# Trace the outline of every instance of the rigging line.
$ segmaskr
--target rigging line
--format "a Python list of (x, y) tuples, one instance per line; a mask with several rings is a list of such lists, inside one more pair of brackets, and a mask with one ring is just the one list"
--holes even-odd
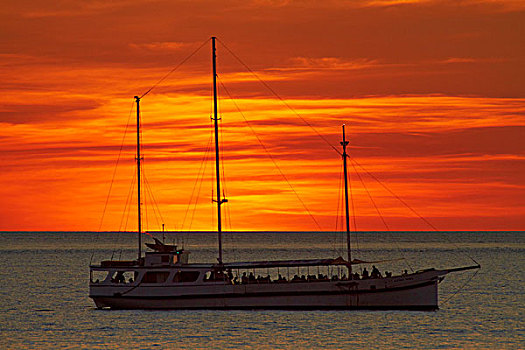
[[(130, 198), (130, 202), (127, 209), (128, 210), (124, 227), (124, 231), (128, 230), (127, 229), (128, 222), (131, 211), (131, 201), (133, 201), (133, 198), (135, 187), (134, 185), (137, 180), (136, 178), (136, 174), (134, 174), (133, 181), (132, 179)], [(135, 168), (136, 170), (136, 167)]]
[(125, 217), (128, 209), (128, 204), (129, 206), (132, 199), (132, 197), (131, 199), (133, 193), (134, 185), (136, 177), (136, 165), (133, 169), (133, 173), (132, 180), (129, 187), (128, 191), (124, 208), (122, 214), (123, 212), (120, 222), (118, 231), (122, 231), (122, 228)]
[(480, 269), (477, 269), (473, 275), (462, 285), (454, 292), (451, 296), (441, 303), (441, 306), (445, 305), (448, 302), (456, 295), (467, 286), (478, 273), (479, 273)]
[[(345, 229), (345, 221), (346, 217), (345, 212), (345, 197), (344, 188), (342, 184), (340, 186), (341, 190), (340, 194), (340, 198), (339, 200), (341, 204), (340, 219), (340, 234), (339, 251), (339, 255), (343, 256), (345, 252), (345, 236), (346, 238)], [(341, 173), (342, 178), (344, 178), (344, 171), (342, 170)], [(341, 164), (342, 169), (344, 169), (343, 168), (343, 164)]]
[(199, 51), (203, 46), (209, 42), (210, 38), (208, 38), (196, 49), (188, 56), (184, 59), (176, 66), (165, 75), (153, 85), (153, 86), (140, 96), (140, 100), (141, 99), (148, 94), (161, 83), (170, 75), (174, 72), (181, 66), (185, 63)]
[[(409, 209), (418, 217), (428, 225), (436, 232), (440, 232), (435, 226), (422, 216), (414, 209), (400, 197), (397, 195), (381, 181), (379, 179), (366, 169), (354, 159), (348, 156), (350, 160), (356, 164), (365, 172), (376, 181), (384, 188), (393, 196)], [(447, 240), (457, 248), (461, 248), (457, 244), (453, 242), (447, 236)], [(475, 263), (478, 264), (476, 260), (471, 256), (467, 253), (464, 254)]]
[(367, 170), (353, 158), (349, 156), (348, 156), (350, 160), (356, 164), (365, 172), (376, 181), (384, 188), (393, 196), (409, 209), (418, 217), (422, 220), (430, 227), (435, 231), (439, 231), (435, 226), (417, 212), (401, 198), (397, 195), (388, 187), (381, 181), (375, 176)]
[(341, 197), (342, 187), (342, 172), (340, 172), (338, 188), (337, 205), (335, 220), (335, 226), (334, 237), (333, 248), (334, 254), (338, 254), (337, 247), (337, 241), (339, 237), (339, 232), (340, 210), (341, 202), (342, 195)]
[[(223, 124), (222, 119), (222, 112), (221, 108), (222, 104), (221, 94), (217, 88), (218, 99), (219, 98), (218, 104), (219, 114), (221, 116), (219, 120), (219, 136), (220, 148), (224, 150)], [(221, 166), (222, 174), (221, 178), (222, 190), (222, 194), (223, 198), (227, 198), (227, 193), (228, 193), (226, 176), (225, 169), (224, 152), (220, 152), (221, 162)], [(224, 218), (225, 220), (225, 226), (229, 227), (230, 232), (232, 228), (231, 221), (231, 215), (230, 206), (226, 204), (224, 212), (225, 216)]]
[(210, 146), (212, 139), (212, 135), (211, 132), (205, 149), (205, 151), (201, 160), (200, 165), (197, 176), (194, 183), (193, 187), (187, 207), (182, 221), (181, 230), (184, 230), (184, 227), (188, 213), (190, 207), (191, 207), (197, 184), (198, 183), (201, 176), (201, 170), (204, 174), (204, 172), (202, 169), (208, 156), (207, 157), (210, 147)]
[(338, 231), (339, 235), (338, 236), (338, 254), (342, 256), (343, 254), (343, 246), (344, 234), (343, 230), (345, 225), (344, 222), (344, 204), (345, 198), (343, 189), (342, 180), (344, 176), (343, 168), (343, 164), (341, 164), (341, 181), (339, 185), (339, 189), (340, 188), (338, 201), (341, 205), (341, 209), (338, 215), (340, 231)]
[(407, 265), (413, 273), (413, 271), (414, 271), (412, 267), (409, 263), (403, 251), (399, 246), (393, 236), (390, 232), (390, 229), (387, 224), (385, 220), (381, 214), (367, 187), (361, 176), (357, 170), (357, 169), (352, 158), (349, 158), (351, 162), (353, 168), (355, 172), (363, 186), (375, 208), (383, 223), (387, 229), (388, 233), (388, 234), (391, 238), (396, 246), (397, 246), (399, 251), (401, 251), (401, 254)]
[(188, 210), (191, 206), (191, 202), (193, 197), (194, 202), (193, 204), (193, 208), (191, 212), (190, 221), (188, 227), (188, 231), (190, 231), (193, 223), (193, 219), (195, 214), (199, 199), (202, 186), (206, 172), (207, 167), (208, 163), (208, 159), (210, 156), (212, 141), (212, 134), (210, 134), (210, 138), (202, 160), (198, 175), (196, 179), (192, 193), (192, 197), (188, 206)]
[(150, 197), (150, 201), (153, 202), (153, 210), (157, 224), (159, 228), (159, 230), (161, 226), (158, 219), (159, 219), (159, 217), (163, 224), (165, 222), (159, 207), (150, 185), (149, 181), (146, 176), (145, 173), (145, 169), (144, 171), (144, 178), (146, 186), (146, 188), (149, 192)]
[[(153, 209), (156, 221), (160, 229), (160, 224), (158, 220), (158, 216), (164, 224), (165, 222), (159, 207), (150, 185), (149, 181), (146, 175), (146, 169), (144, 166), (142, 172), (143, 174), (144, 182), (146, 186), (146, 190), (148, 190), (149, 191), (150, 199), (153, 203)], [(156, 208), (156, 213), (155, 211)]]
[(353, 190), (353, 188), (351, 178), (351, 174), (349, 171), (348, 176), (348, 181), (350, 192), (350, 196), (352, 209), (352, 213), (353, 223), (355, 235), (354, 234), (356, 246), (356, 251), (359, 251), (359, 242), (357, 230), (356, 217), (356, 211), (354, 203)]
[(99, 226), (98, 231), (100, 231), (102, 226), (108, 204), (112, 189), (118, 165), (120, 161), (123, 148), (125, 139), (129, 125), (130, 120), (135, 104), (135, 102), (133, 101), (128, 115), (128, 119), (126, 125), (124, 133), (119, 150), (118, 156), (115, 165), (110, 185), (103, 210), (103, 213), (100, 222)]
[(309, 127), (328, 145), (337, 153), (342, 156), (342, 153), (323, 136), (319, 131), (302, 116), (288, 103), (278, 94), (247, 65), (232, 51), (228, 48), (224, 42), (223, 43), (218, 37), (217, 39), (230, 54), (238, 61), (260, 82), (274, 95), (288, 108), (300, 119)]
[[(153, 237), (153, 235), (147, 232), (149, 227), (149, 223), (148, 218), (146, 201), (149, 201), (151, 207), (150, 211), (150, 215), (154, 215), (153, 216), (158, 226), (159, 232), (161, 227), (159, 220), (159, 216), (162, 220), (161, 214), (160, 216), (160, 211), (156, 211), (155, 205), (155, 201), (151, 187), (147, 179), (145, 172), (145, 167), (143, 167), (142, 172), (144, 184), (144, 205), (146, 212), (146, 228), (145, 233), (151, 237)], [(151, 214), (151, 210), (154, 212)]]
[[(144, 148), (143, 136), (142, 109), (139, 116), (140, 132), (139, 136), (140, 138), (140, 142), (141, 160), (143, 165), (141, 168), (141, 181), (142, 179), (141, 186), (141, 197), (144, 202), (144, 221), (140, 221), (144, 223), (144, 233), (150, 236), (153, 236), (146, 232), (149, 231), (149, 220), (148, 207), (147, 203), (148, 199), (147, 196), (150, 195), (150, 199), (153, 198), (153, 195), (150, 187), (148, 190), (149, 183), (148, 185), (145, 172), (145, 160), (144, 153), (145, 155)], [(159, 218), (155, 217), (159, 226), (158, 219)], [(140, 203), (141, 208), (142, 210), (142, 203)], [(154, 206), (152, 210), (155, 210)]]
[[(113, 249), (111, 260), (113, 260), (113, 255), (114, 257), (115, 252), (119, 251), (119, 257), (122, 251), (121, 240), (121, 233), (126, 231), (127, 223), (131, 210), (131, 202), (134, 191), (134, 186), (136, 178), (136, 165), (133, 169), (133, 176), (131, 181), (122, 215), (118, 230), (119, 234), (118, 239), (114, 240), (114, 244)], [(126, 219), (126, 225), (122, 231), (122, 225), (125, 217)], [(116, 247), (120, 245), (120, 249)]]
[(338, 212), (339, 216), (339, 221), (341, 229), (338, 231), (339, 235), (339, 255), (343, 256), (343, 247), (345, 220), (345, 196), (343, 184), (342, 182), (344, 177), (344, 164), (340, 162), (341, 166), (341, 169), (339, 173), (339, 195), (338, 202), (337, 206), (341, 205), (341, 212)]
[[(154, 201), (152, 191), (150, 186), (146, 178), (144, 174), (145, 197), (150, 199), (148, 199), (150, 203)], [(160, 214), (156, 209), (155, 204), (152, 205), (152, 208), (153, 214), (152, 214), (156, 222), (159, 231), (161, 230), (161, 226), (159, 220)], [(144, 171), (143, 170), (143, 175), (144, 173)]]
[(143, 161), (143, 165), (141, 168), (142, 183), (141, 190), (142, 188), (141, 203), (138, 204), (145, 209), (144, 210), (143, 214), (144, 213), (143, 221), (144, 232), (147, 232), (149, 228), (148, 210), (147, 193), (147, 189), (144, 185), (144, 163)]
[(344, 255), (344, 243), (345, 235), (344, 231), (345, 223), (345, 195), (343, 183), (344, 175), (344, 166), (341, 162), (341, 171), (340, 169), (341, 182), (339, 186), (340, 190), (339, 195), (339, 201), (341, 206), (341, 210), (339, 216), (339, 223), (340, 227), (339, 236), (339, 255), (342, 256)]
[(350, 196), (352, 208), (352, 212), (353, 220), (354, 231), (357, 232), (356, 216), (356, 212), (355, 207), (353, 195), (353, 190), (351, 178), (351, 174), (349, 173), (348, 172), (348, 177), (349, 179), (348, 184), (349, 182)]
[(259, 143), (273, 163), (274, 165), (293, 192), (300, 202), (319, 230), (322, 231), (321, 227), (315, 218), (311, 213), (304, 202), (302, 200), (278, 165), (276, 161), (257, 134), (250, 123), (245, 116), (228, 90), (224, 85), (222, 81), (219, 82), (228, 95), (238, 111), (241, 115), (248, 126), (258, 141)]
[[(121, 155), (123, 148), (125, 139), (129, 125), (130, 120), (135, 104), (133, 100), (129, 113), (124, 133), (119, 150), (118, 156), (115, 165), (111, 180), (110, 185), (104, 206), (103, 211), (97, 232), (100, 232), (103, 222), (111, 194), (114, 181), (119, 162), (120, 162)], [(94, 255), (93, 251), (90, 258), (90, 265), (91, 263)]]
[(358, 177), (369, 197), (372, 203), (375, 208), (377, 213), (381, 219), (387, 230), (388, 231), (390, 231), (390, 229), (388, 225), (384, 219), (380, 211), (372, 197), (366, 185), (361, 176), (357, 170), (354, 164), (351, 162), (352, 165)]
[[(194, 217), (198, 203), (203, 182), (207, 166), (208, 161), (207, 161), (210, 156), (211, 146), (211, 142), (205, 155), (206, 157), (203, 164), (204, 164), (203, 170), (201, 174), (201, 178), (199, 182), (199, 186), (197, 191), (190, 221), (188, 229), (188, 231), (190, 231), (192, 226)], [(214, 212), (213, 209), (212, 212)]]

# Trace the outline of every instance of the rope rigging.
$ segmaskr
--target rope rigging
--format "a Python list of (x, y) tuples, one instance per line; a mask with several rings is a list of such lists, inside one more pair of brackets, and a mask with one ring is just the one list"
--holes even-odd
[(333, 247), (334, 255), (341, 255), (342, 245), (338, 247), (337, 242), (340, 237), (342, 237), (341, 232), (339, 232), (339, 224), (341, 221), (341, 230), (343, 227), (342, 221), (343, 219), (343, 213), (342, 208), (342, 204), (344, 201), (342, 182), (343, 180), (343, 173), (341, 170), (340, 173), (338, 187), (338, 196), (336, 213), (335, 220), (335, 229), (334, 234)]
[[(135, 166), (133, 173), (132, 182), (131, 180), (130, 186), (125, 204), (124, 211), (123, 209), (123, 214), (119, 228), (119, 231), (126, 231), (129, 217), (130, 216), (131, 208), (131, 201), (132, 203), (135, 188), (136, 178), (136, 168)], [(124, 222), (124, 218), (125, 220), (125, 224)], [(122, 225), (124, 223), (123, 227)]]
[(266, 147), (258, 135), (253, 128), (251, 124), (247, 119), (230, 93), (221, 80), (219, 80), (220, 84), (226, 92), (230, 98), (237, 110), (244, 120), (262, 148), (268, 156), (280, 174), (304, 208), (319, 230), (322, 231), (321, 227), (304, 202), (300, 197), (290, 182), (277, 163), (275, 159)]
[(353, 158), (349, 157), (352, 163), (355, 164), (381, 185), (386, 190), (393, 196), (409, 209), (418, 217), (422, 220), (430, 227), (435, 231), (439, 230), (427, 220), (418, 213), (409, 205), (401, 198), (397, 195), (381, 181), (375, 176), (367, 170)]
[[(310, 123), (301, 115), (283, 98), (262, 79), (242, 60), (221, 40), (218, 37), (217, 39), (226, 50), (248, 71), (264, 86), (275, 96), (301, 120), (309, 127), (327, 144), (338, 154), (342, 156), (342, 154), (337, 147), (332, 144)], [(381, 184), (385, 189), (405, 206), (411, 210), (414, 214), (422, 220), (434, 230), (438, 231), (436, 227), (418, 213), (401, 198), (391, 190), (381, 181), (367, 170), (354, 159), (347, 155), (347, 157), (353, 161), (364, 171), (375, 180)], [(355, 207), (352, 199), (354, 226), (354, 230), (357, 230), (355, 218)], [(381, 219), (386, 227), (389, 228), (383, 217), (380, 215)], [(368, 196), (371, 196), (367, 189)], [(374, 206), (378, 209), (373, 201)]]
[[(221, 181), (222, 197), (227, 199), (227, 192), (228, 194), (227, 186), (228, 182), (226, 179), (225, 165), (224, 156), (224, 152), (220, 153), (221, 177)], [(231, 229), (231, 223), (230, 206), (226, 206), (224, 211), (225, 215), (224, 220), (225, 218), (225, 226), (227, 226)], [(224, 150), (223, 135), (222, 118), (219, 118), (218, 123), (219, 121), (219, 136), (220, 148)], [(222, 103), (221, 95), (219, 92), (219, 86), (217, 87), (218, 93), (218, 116), (222, 115), (221, 107)], [(217, 80), (219, 77), (217, 74)]]
[[(106, 198), (98, 228), (97, 232), (101, 231), (106, 212), (111, 194), (119, 162), (120, 162), (122, 152), (124, 145), (125, 139), (130, 123), (131, 116), (135, 105), (134, 100), (131, 105), (130, 111), (129, 111), (127, 120), (126, 125), (119, 149), (119, 152), (115, 164), (110, 184)], [(90, 257), (90, 263), (91, 265), (94, 255), (94, 250)], [(98, 239), (99, 235), (95, 238)]]
[(350, 197), (352, 210), (352, 215), (354, 231), (356, 234), (354, 235), (355, 239), (355, 244), (356, 248), (353, 250), (358, 251), (359, 251), (359, 242), (357, 233), (356, 212), (353, 195), (353, 188), (351, 178), (351, 173), (348, 173), (348, 181), (350, 193)]
[[(391, 230), (378, 207), (357, 168), (377, 182), (389, 193), (436, 232), (440, 232), (435, 226), (420, 214), (377, 177), (366, 169), (352, 157), (347, 155), (355, 172), (387, 231)], [(323, 135), (304, 117), (299, 113), (267, 83), (229, 48), (222, 40), (217, 39), (226, 50), (273, 95), (332, 149), (339, 155), (342, 155), (341, 151), (335, 146)], [(277, 163), (277, 162), (254, 129), (223, 82), (219, 80), (220, 85), (229, 97), (233, 104), (256, 139), (273, 164), (299, 201), (318, 229), (322, 231), (321, 227), (315, 218), (309, 210)], [(190, 217), (188, 231), (191, 229), (206, 169), (206, 164), (212, 148), (212, 135), (210, 135), (192, 191), (182, 224), (183, 229), (193, 202), (193, 210)], [(211, 39), (207, 39), (166, 74), (162, 77), (140, 96), (141, 99), (146, 96), (163, 82), (172, 74), (201, 50)], [(157, 214), (165, 223), (148, 181), (143, 168), (142, 172), (144, 180), (144, 201), (146, 225), (148, 220), (148, 213), (145, 201), (153, 202), (153, 213), (159, 225)], [(129, 115), (109, 189), (99, 227), (101, 229), (116, 174), (116, 170), (119, 163), (133, 108), (133, 102)], [(127, 199), (124, 212), (128, 211), (121, 220), (120, 228), (121, 230), (126, 215), (124, 229), (127, 228), (132, 197), (134, 189), (131, 189)], [(352, 204), (353, 229), (357, 232), (356, 214), (352, 186), (350, 186), (350, 196)], [(223, 154), (221, 154), (222, 166), (222, 196), (226, 199), (226, 192), (224, 162)], [(228, 218), (227, 222), (231, 231), (231, 221), (229, 208), (227, 205), (225, 213)], [(336, 232), (338, 227), (339, 207), (339, 202), (336, 217)], [(221, 148), (223, 145), (222, 128), (220, 128), (220, 138)], [(142, 151), (143, 145), (141, 131), (140, 135)], [(134, 174), (132, 185), (134, 184), (136, 174)], [(471, 260), (477, 263), (473, 258), (466, 254)], [(215, 213), (212, 209), (212, 220)], [(212, 187), (212, 199), (213, 197), (213, 185)]]
[(471, 275), (469, 279), (459, 287), (445, 300), (441, 303), (441, 307), (442, 306), (446, 304), (454, 297), (460, 292), (464, 290), (467, 285), (473, 280), (475, 276), (479, 273), (480, 269), (477, 269), (474, 274)]
[(263, 80), (246, 64), (232, 51), (228, 48), (224, 42), (223, 43), (218, 37), (217, 39), (230, 54), (242, 65), (262, 84), (275, 96), (288, 108), (300, 119), (316, 133), (323, 141), (340, 155), (343, 154), (332, 144), (316, 129), (290, 105), (289, 105), (287, 101), (278, 94)]
[[(205, 150), (204, 154), (201, 160), (198, 172), (193, 187), (187, 207), (182, 221), (181, 230), (183, 230), (190, 209), (193, 203), (194, 197), (195, 196), (195, 201), (189, 225), (188, 231), (191, 230), (192, 223), (201, 189), (204, 176), (208, 162), (208, 159), (210, 154), (213, 135), (210, 131), (210, 134)], [(196, 188), (199, 184), (197, 194), (195, 195)]]
[(185, 58), (177, 65), (159, 80), (145, 92), (140, 96), (140, 100), (141, 99), (148, 94), (166, 79), (174, 72), (185, 63), (199, 51), (206, 44), (211, 40), (208, 38), (197, 48), (189, 55)]
[(133, 110), (134, 110), (135, 102), (132, 102), (132, 104), (128, 115), (128, 119), (126, 125), (119, 150), (118, 156), (115, 164), (112, 177), (110, 183), (110, 185), (104, 206), (102, 215), (99, 226), (98, 231), (100, 231), (102, 226), (109, 200), (113, 186), (114, 181), (119, 162), (120, 162), (122, 152), (124, 145), (126, 135), (130, 124), (130, 120)]
[[(373, 179), (377, 182), (394, 197), (402, 203), (406, 207), (411, 210), (414, 214), (428, 225), (436, 232), (441, 232), (426, 219), (401, 198), (397, 195), (385, 184), (370, 172), (367, 170), (353, 158), (349, 157), (355, 170), (355, 164), (360, 168)], [(452, 244), (457, 248), (460, 248), (457, 244), (453, 242), (445, 235), (445, 239)], [(473, 257), (466, 253), (464, 254), (475, 263), (479, 265), (477, 261)], [(357, 174), (357, 170), (356, 171)]]
[(370, 192), (367, 187), (361, 176), (355, 167), (355, 165), (351, 162), (355, 172), (363, 186), (378, 215), (388, 232), (390, 229), (379, 209), (370, 193)]

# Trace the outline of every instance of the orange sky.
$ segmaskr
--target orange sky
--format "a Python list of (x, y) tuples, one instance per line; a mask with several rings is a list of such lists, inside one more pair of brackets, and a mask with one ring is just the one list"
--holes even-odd
[[(516, 0), (442, 0), (285, 1), (259, 0), (227, 1), (157, 1), (153, 0), (79, 1), (10, 0), (0, 8), (0, 67), (2, 102), (0, 106), (0, 230), (98, 230), (115, 164), (135, 95), (143, 93), (213, 34), (229, 47), (332, 144), (339, 147), (341, 123), (347, 124), (352, 156), (440, 230), (525, 230), (525, 44), (525, 2)], [(210, 43), (142, 100), (143, 136), (147, 180), (168, 229), (214, 230), (211, 202), (211, 163), (206, 166), (198, 203), (184, 218), (210, 134)], [(341, 159), (334, 151), (218, 44), (218, 75), (323, 231), (336, 229)], [(226, 230), (319, 230), (280, 174), (220, 86), (227, 198)], [(135, 213), (122, 216), (134, 171), (133, 124), (129, 130), (101, 230), (135, 230)], [(427, 226), (367, 175), (360, 174), (391, 230), (429, 230)], [(351, 167), (357, 230), (385, 230), (356, 174)], [(147, 195), (148, 219), (146, 229), (160, 229)]]

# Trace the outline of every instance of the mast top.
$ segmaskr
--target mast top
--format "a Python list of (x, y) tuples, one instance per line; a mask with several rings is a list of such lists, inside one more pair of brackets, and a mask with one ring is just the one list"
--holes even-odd
[(346, 147), (349, 143), (350, 142), (346, 140), (345, 135), (345, 124), (343, 124), (342, 127), (343, 139), (344, 140), (339, 143), (343, 146), (343, 157), (346, 156)]

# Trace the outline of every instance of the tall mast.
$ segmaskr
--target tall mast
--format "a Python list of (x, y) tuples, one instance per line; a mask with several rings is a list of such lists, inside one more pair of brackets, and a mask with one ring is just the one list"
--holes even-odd
[(134, 96), (136, 103), (136, 113), (137, 121), (136, 125), (137, 131), (137, 173), (138, 195), (137, 209), (138, 211), (138, 258), (140, 262), (141, 256), (141, 197), (141, 166), (140, 143), (140, 99), (138, 96)]
[[(345, 188), (345, 211), (346, 215), (347, 251), (347, 262), (351, 263), (351, 254), (350, 231), (349, 211), (348, 190), (348, 185), (347, 162), (347, 155), (346, 148), (350, 141), (346, 141), (345, 134), (345, 126), (343, 123), (342, 128), (343, 142), (342, 140), (341, 144), (343, 148), (343, 155), (342, 153), (344, 170)], [(351, 264), (348, 267), (350, 273), (352, 273), (352, 269)]]
[(221, 205), (228, 200), (221, 198), (220, 180), (219, 147), (218, 116), (217, 95), (217, 88), (216, 57), (216, 37), (212, 37), (212, 54), (213, 76), (214, 109), (214, 116), (212, 119), (214, 120), (215, 136), (215, 151), (216, 173), (216, 187), (217, 193), (216, 200), (214, 200), (217, 204), (217, 221), (218, 243), (218, 263), (222, 265), (222, 230)]

